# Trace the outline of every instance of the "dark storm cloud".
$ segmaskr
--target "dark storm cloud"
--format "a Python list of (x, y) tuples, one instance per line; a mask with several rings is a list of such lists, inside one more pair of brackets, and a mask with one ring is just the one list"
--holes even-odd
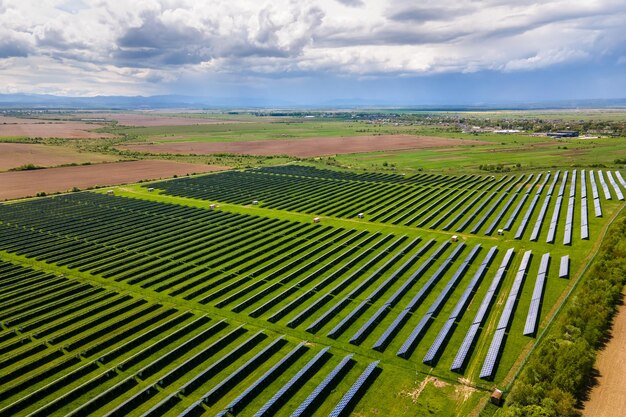
[(365, 3), (361, 0), (336, 0), (340, 3), (350, 7), (361, 7), (365, 5)]
[(119, 63), (123, 65), (134, 67), (161, 65), (179, 65), (199, 63), (210, 58), (210, 52), (209, 47), (206, 43), (205, 33), (194, 28), (178, 25), (165, 25), (155, 13), (145, 14), (141, 26), (129, 28), (117, 41), (118, 49), (114, 52), (114, 56)]
[(0, 38), (0, 58), (22, 57), (26, 57), (32, 52), (32, 48), (30, 44), (26, 41), (4, 36)]
[(342, 31), (329, 32), (316, 39), (316, 45), (327, 47), (341, 47), (365, 45), (388, 45), (392, 46), (405, 45), (420, 45), (453, 42), (466, 36), (473, 32), (467, 31), (457, 28), (453, 30), (436, 31), (419, 27), (399, 28), (392, 29), (386, 26), (370, 30), (356, 31), (349, 33)]
[(36, 35), (37, 42), (37, 46), (47, 48), (51, 48), (58, 51), (64, 51), (70, 49), (88, 49), (89, 45), (85, 43), (67, 40), (62, 29), (58, 28), (45, 28), (41, 34)]
[[(270, 12), (265, 9), (261, 10), (256, 17), (259, 26), (254, 30), (246, 26), (234, 27), (227, 34), (219, 33), (219, 28), (207, 22), (202, 30), (179, 23), (165, 23), (157, 13), (145, 14), (141, 25), (129, 28), (117, 40), (117, 48), (113, 54), (118, 64), (131, 67), (153, 67), (161, 65), (171, 66), (202, 63), (216, 58), (273, 57), (281, 58), (298, 55), (305, 46), (310, 43), (313, 30), (321, 24), (323, 13), (319, 8), (309, 8), (292, 15), (289, 22), (275, 22)], [(280, 32), (289, 29), (291, 25), (296, 26), (305, 24), (303, 33), (291, 35), (286, 41), (279, 36)]]
[(404, 22), (416, 22), (439, 21), (446, 21), (451, 20), (457, 17), (471, 13), (476, 8), (472, 7), (468, 7), (464, 8), (458, 7), (432, 6), (422, 5), (411, 5), (411, 6), (400, 8), (402, 9), (392, 8), (388, 13), (388, 18), (393, 21)]

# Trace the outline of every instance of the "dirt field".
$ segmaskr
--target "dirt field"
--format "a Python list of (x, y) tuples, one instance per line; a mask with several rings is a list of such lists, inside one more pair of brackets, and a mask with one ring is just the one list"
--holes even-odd
[(106, 138), (114, 137), (113, 135), (91, 131), (103, 127), (103, 125), (78, 122), (64, 121), (49, 121), (41, 119), (25, 119), (0, 116), (0, 137), (30, 137), (53, 138), (63, 138), (76, 139), (85, 138), (89, 139)]
[(12, 199), (36, 195), (39, 192), (51, 193), (68, 191), (74, 187), (82, 189), (99, 185), (103, 186), (135, 182), (141, 180), (156, 179), (191, 173), (197, 173), (224, 170), (229, 168), (221, 166), (181, 163), (167, 161), (146, 160), (71, 167), (54, 168), (38, 170), (0, 173), (0, 200)]
[(471, 145), (490, 144), (486, 142), (436, 137), (421, 137), (405, 135), (390, 135), (388, 136), (327, 137), (311, 138), (292, 140), (271, 140), (240, 142), (189, 142), (127, 145), (119, 148), (137, 151), (151, 153), (196, 154), (225, 153), (255, 155), (286, 155), (298, 157), (306, 157), (391, 150), (417, 149)]
[(95, 119), (102, 118), (108, 121), (113, 120), (117, 121), (119, 125), (130, 126), (148, 127), (161, 126), (179, 126), (194, 125), (221, 124), (234, 123), (233, 121), (214, 119), (195, 118), (185, 117), (172, 117), (144, 114), (127, 114), (105, 113), (93, 113), (95, 114), (83, 115), (76, 115), (88, 119)]
[(626, 416), (626, 371), (626, 305), (622, 305), (619, 309), (612, 330), (612, 338), (606, 347), (597, 355), (596, 368), (599, 372), (598, 385), (592, 389), (589, 400), (584, 403), (583, 416), (588, 417), (619, 417)]
[(58, 146), (51, 146), (36, 144), (8, 143), (0, 143), (0, 171), (6, 171), (10, 169), (29, 164), (42, 167), (49, 167), (74, 163), (80, 164), (89, 162), (93, 163), (106, 162), (112, 162), (121, 159), (115, 156), (92, 153), (83, 153), (70, 148)]

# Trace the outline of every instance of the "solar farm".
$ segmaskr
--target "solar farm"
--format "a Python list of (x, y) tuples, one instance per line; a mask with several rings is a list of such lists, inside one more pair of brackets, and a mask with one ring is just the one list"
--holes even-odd
[[(440, 415), (468, 415), (482, 405), (494, 388), (508, 386), (581, 277), (611, 220), (623, 206), (626, 182), (620, 171), (579, 169), (488, 175), (399, 174), (347, 171), (292, 164), (222, 172), (88, 192), (81, 192), (0, 204), (0, 416), (24, 415), (191, 416), (274, 416), (415, 415), (415, 408)], [(409, 392), (428, 376), (450, 386), (430, 398), (453, 396), (457, 386), (467, 388), (468, 397), (458, 409), (441, 409)]]

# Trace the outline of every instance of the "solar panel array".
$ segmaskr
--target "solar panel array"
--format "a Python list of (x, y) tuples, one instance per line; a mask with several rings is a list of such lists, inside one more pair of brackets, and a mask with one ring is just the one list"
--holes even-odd
[(541, 207), (531, 234), (530, 240), (535, 241), (537, 240), (546, 215), (549, 204), (560, 175), (560, 171), (557, 171), (551, 184), (548, 190), (545, 198), (543, 203)]
[(275, 414), (291, 391), (295, 389), (304, 382), (304, 380), (316, 372), (321, 364), (327, 356), (330, 347), (326, 347), (319, 352), (306, 364), (286, 383), (254, 414), (254, 417), (261, 417)]
[(624, 196), (616, 181), (613, 176), (611, 171), (607, 171), (607, 176), (612, 187), (617, 196), (618, 200), (622, 201), (624, 200)]
[(575, 169), (572, 174), (567, 211), (563, 242), (564, 245), (571, 245), (572, 239), (572, 233), (574, 213), (575, 202), (576, 184), (576, 175), (577, 171)]
[(458, 255), (465, 247), (465, 243), (460, 243), (434, 273), (426, 282), (398, 315), (374, 344), (372, 349), (383, 351), (397, 332), (401, 329), (403, 325), (408, 319), (410, 314), (414, 312), (415, 310), (447, 270)]
[[(379, 247), (378, 243), (373, 245), (370, 249), (374, 250), (376, 254), (356, 270), (342, 280), (315, 302), (310, 304), (286, 324), (289, 328), (295, 328), (321, 308), (321, 307), (334, 299), (334, 297), (356, 280), (371, 267), (384, 258), (401, 244), (404, 239), (404, 236), (394, 241), (382, 250), (378, 250)], [(311, 296), (332, 283), (341, 274), (332, 274), (318, 284), (310, 291), (299, 297), (283, 308), (284, 309), (292, 310), (301, 305), (304, 296)], [(269, 321), (277, 321), (281, 316), (280, 311), (271, 316)], [(360, 260), (367, 255), (369, 251), (363, 251), (360, 256)], [(387, 238), (392, 238), (392, 235), (388, 235)]]
[(586, 178), (586, 173), (584, 169), (581, 172), (581, 226), (581, 239), (585, 239), (585, 240), (589, 238), (588, 215), (587, 193)]
[(613, 198), (612, 197), (607, 184), (604, 178), (603, 173), (602, 171), (598, 171), (598, 178), (600, 183), (606, 200), (610, 200)]
[(311, 393), (297, 408), (291, 415), (291, 417), (298, 417), (310, 414), (310, 409), (314, 407), (315, 403), (327, 392), (334, 388), (336, 382), (341, 376), (344, 373), (348, 370), (353, 361), (353, 354), (349, 354), (343, 358), (341, 362), (337, 365)]
[(501, 351), (504, 335), (508, 328), (516, 305), (519, 292), (524, 280), (532, 252), (527, 250), (523, 255), (522, 260), (507, 299), (506, 303), (502, 312), (491, 344), (481, 370), (480, 375), (480, 379), (491, 379), (495, 371), (495, 366)]
[(499, 289), (507, 269), (513, 256), (514, 250), (512, 248), (507, 250), (503, 259), (491, 282), (487, 292), (483, 298), (482, 302), (462, 343), (458, 350), (450, 370), (460, 372), (463, 368), (466, 362), (468, 354), (474, 343), (479, 329), (484, 323), (485, 319)]
[(446, 322), (436, 337), (423, 359), (423, 363), (432, 364), (441, 352), (444, 343), (449, 337), (454, 325), (462, 316), (477, 288), (480, 282), (486, 273), (488, 268), (497, 252), (497, 247), (493, 246), (489, 251), (481, 263), (478, 269), (469, 283), (450, 314)]
[(523, 206), (527, 200), (531, 192), (535, 187), (537, 185), (543, 174), (537, 174), (535, 181), (531, 185), (531, 186), (527, 188), (514, 210), (509, 217), (503, 228), (505, 230), (510, 230), (512, 226)]
[(495, 372), (496, 365), (500, 355), (503, 342), (506, 331), (506, 329), (497, 329), (495, 332), (487, 354), (479, 375), (480, 379), (492, 379)]
[(527, 336), (534, 335), (537, 329), (540, 308), (550, 260), (550, 254), (546, 253), (542, 257), (531, 300), (524, 329), (523, 334)]
[(590, 179), (590, 182), (592, 190), (592, 194), (594, 206), (595, 216), (598, 217), (602, 217), (602, 212), (599, 195), (596, 182), (595, 179), (595, 175), (593, 171), (590, 171), (589, 175)]
[(549, 228), (546, 240), (547, 243), (554, 243), (554, 242), (558, 220), (562, 204), (566, 184), (568, 177), (568, 171), (565, 171), (563, 177), (558, 193)]
[(477, 244), (471, 251), (463, 261), (459, 267), (448, 281), (436, 299), (429, 308), (418, 324), (407, 338), (399, 350), (396, 355), (405, 358), (409, 358), (419, 339), (428, 326), (432, 319), (436, 316), (447, 300), (450, 295), (473, 261), (481, 248), (481, 244)]
[(418, 267), (416, 271), (411, 274), (404, 282), (385, 302), (366, 322), (362, 327), (358, 329), (350, 339), (350, 343), (355, 344), (361, 343), (364, 338), (372, 332), (375, 327), (382, 319), (401, 299), (414, 285), (417, 281), (448, 247), (450, 242), (446, 241)]
[(549, 179), (551, 174), (547, 173), (544, 178), (543, 182), (533, 197), (529, 206), (519, 226), (514, 238), (520, 240), (525, 230), (534, 210)]
[[(457, 227), (456, 232), (462, 232), (476, 217), (484, 208), (486, 205), (496, 197), (497, 193), (494, 192), (480, 204), (476, 208), (471, 214), (467, 216), (463, 222)], [(476, 225), (473, 230), (477, 230)]]
[(380, 361), (376, 361), (369, 364), (368, 366), (358, 378), (357, 380), (350, 388), (331, 412), (328, 417), (340, 417), (349, 414), (350, 406), (359, 398), (358, 395), (362, 390), (366, 388), (368, 383), (369, 383), (376, 377), (377, 367)]
[(626, 180), (624, 179), (619, 171), (615, 171), (615, 174), (621, 184), (625, 189), (626, 187)]
[(569, 256), (570, 255), (565, 255), (561, 257), (560, 262), (559, 274), (559, 278), (569, 278), (570, 261)]
[[(486, 193), (483, 191), (470, 202), (463, 206), (463, 207), (445, 226), (441, 229), (446, 231), (451, 229), (453, 225), (457, 222), (473, 207), (483, 198)], [(462, 230), (466, 224), (460, 230), (456, 230), (458, 231)], [(472, 219), (469, 216), (468, 219)]]
[[(497, 226), (501, 221), (504, 215), (509, 208), (513, 203), (518, 196), (521, 191), (530, 181), (534, 175), (530, 174), (527, 178), (515, 191), (499, 212), (485, 232), (485, 235), (491, 235)], [(513, 184), (505, 190), (505, 193), (508, 193), (512, 188), (515, 185), (523, 179), (523, 176), (521, 176), (518, 181)]]
[[(379, 299), (390, 286), (420, 257), (428, 250), (434, 241), (433, 239), (425, 244), (405, 262), (398, 268), (384, 281), (376, 288), (355, 308), (336, 325), (327, 335), (328, 337), (335, 338), (339, 337), (354, 321), (367, 310), (372, 303)], [(354, 299), (355, 295), (353, 290), (347, 297)]]
[(345, 296), (331, 307), (313, 323), (306, 329), (308, 332), (313, 333), (317, 332), (321, 327), (333, 318), (336, 314), (342, 310), (356, 297), (363, 292), (396, 262), (416, 245), (421, 240), (420, 238), (416, 238), (395, 254), (381, 266), (363, 280)]
[(258, 395), (260, 391), (268, 385), (296, 360), (308, 349), (305, 342), (301, 342), (277, 362), (258, 379), (254, 382), (226, 406), (226, 409), (216, 415), (216, 417), (222, 417), (231, 414), (239, 414), (242, 409), (253, 399)]

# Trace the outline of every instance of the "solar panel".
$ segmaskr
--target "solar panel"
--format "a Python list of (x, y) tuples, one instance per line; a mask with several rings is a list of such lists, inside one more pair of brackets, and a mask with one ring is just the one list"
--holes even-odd
[(539, 309), (541, 301), (540, 299), (533, 299), (530, 304), (529, 309), (524, 328), (523, 335), (528, 336), (532, 336), (536, 331), (539, 313)]
[(615, 174), (618, 179), (624, 188), (626, 188), (626, 182), (619, 171), (615, 171)]
[(418, 324), (407, 338), (401, 347), (396, 354), (398, 356), (406, 359), (410, 356), (418, 342), (418, 338), (420, 338), (422, 334), (425, 330), (432, 318), (432, 313), (426, 313), (422, 318)]
[(297, 408), (291, 415), (291, 417), (299, 417), (303, 415), (309, 415), (312, 408), (320, 397), (327, 391), (332, 388), (341, 375), (347, 370), (352, 361), (353, 354), (349, 354), (343, 358), (341, 362), (335, 367), (313, 391)]
[(561, 257), (560, 262), (559, 274), (559, 278), (568, 278), (569, 276), (569, 266), (570, 264), (569, 255), (566, 255)]
[(473, 344), (480, 327), (480, 324), (476, 323), (470, 326), (463, 341), (458, 350), (451, 367), (451, 371), (460, 372), (465, 365), (469, 351)]
[(368, 366), (358, 378), (357, 380), (350, 388), (331, 412), (328, 417), (339, 417), (345, 415), (352, 404), (360, 399), (358, 395), (372, 379), (376, 377), (376, 371), (379, 361), (376, 361), (369, 364)]
[(598, 178), (600, 182), (606, 200), (611, 200), (612, 198), (608, 187), (604, 178), (603, 173), (602, 171), (598, 171)]
[(502, 346), (502, 344), (505, 334), (505, 329), (497, 329), (494, 335), (490, 346), (479, 375), (480, 379), (492, 379), (494, 375), (497, 361), (498, 361)]
[(515, 305), (516, 303), (519, 290), (523, 282), (528, 264), (532, 253), (531, 251), (526, 251), (523, 256), (522, 260), (508, 296), (506, 303), (497, 326), (497, 329), (507, 329), (510, 323)]
[(286, 383), (253, 415), (256, 417), (260, 417), (268, 415), (274, 415), (286, 396), (288, 396), (289, 392), (302, 383), (302, 380), (308, 377), (316, 372), (327, 355), (330, 348), (326, 347), (319, 352), (306, 364)]
[(299, 344), (276, 363), (258, 379), (254, 382), (226, 406), (225, 410), (217, 414), (216, 417), (226, 416), (228, 413), (237, 414), (254, 398), (298, 358), (308, 349), (305, 345), (305, 341)]
[(607, 176), (612, 187), (617, 196), (618, 200), (624, 200), (624, 196), (618, 185), (615, 180), (611, 172), (612, 171), (607, 171)]
[(444, 342), (447, 338), (451, 331), (453, 327), (455, 322), (455, 318), (449, 318), (439, 332), (423, 359), (423, 363), (430, 364), (435, 360), (439, 353)]
[(497, 207), (502, 201), (505, 198), (506, 194), (501, 194), (490, 207), (483, 215), (473, 227), (470, 232), (470, 233), (475, 234), (486, 221), (489, 217), (495, 210)]
[(404, 309), (381, 336), (374, 345), (373, 349), (382, 351), (387, 346), (391, 339), (401, 328), (401, 327), (408, 318), (407, 315), (414, 311), (442, 276), (459, 254), (465, 248), (465, 243), (460, 243), (453, 251), (437, 270), (420, 289), (414, 297), (409, 302)]

